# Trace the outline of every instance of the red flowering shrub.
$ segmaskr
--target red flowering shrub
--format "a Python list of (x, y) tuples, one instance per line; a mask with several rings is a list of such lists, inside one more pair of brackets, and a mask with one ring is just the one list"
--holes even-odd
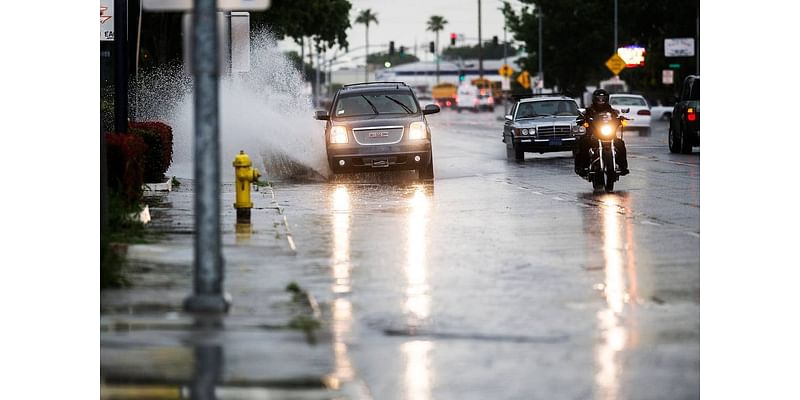
[(148, 147), (144, 162), (144, 178), (146, 182), (163, 182), (165, 178), (165, 174), (169, 167), (172, 161), (173, 147), (173, 136), (172, 129), (169, 125), (156, 121), (149, 121), (147, 122), (130, 122), (129, 125), (130, 132), (143, 138)]
[(135, 204), (141, 199), (142, 191), (142, 186), (144, 182), (144, 162), (147, 146), (143, 138), (134, 134), (106, 133), (106, 143), (109, 190), (116, 193), (130, 204)]

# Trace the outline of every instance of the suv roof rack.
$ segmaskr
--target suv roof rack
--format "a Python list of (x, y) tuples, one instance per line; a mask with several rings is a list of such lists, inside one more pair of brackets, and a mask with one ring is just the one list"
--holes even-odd
[(404, 82), (398, 82), (394, 81), (388, 82), (366, 82), (350, 84), (343, 85), (342, 89), (343, 88), (350, 88), (366, 86), (373, 85), (377, 85), (390, 86), (394, 85), (398, 87), (398, 89), (400, 85), (408, 87), (408, 85)]

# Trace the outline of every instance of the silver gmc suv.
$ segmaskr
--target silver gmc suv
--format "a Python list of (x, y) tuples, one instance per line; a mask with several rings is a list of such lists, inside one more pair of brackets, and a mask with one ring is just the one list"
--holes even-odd
[(315, 112), (315, 119), (326, 121), (325, 134), (327, 153), (330, 168), (335, 173), (358, 172), (384, 170), (416, 170), (420, 180), (432, 180), (434, 176), (430, 129), (425, 116), (440, 112), (438, 105), (430, 104), (421, 109), (417, 99), (410, 87), (401, 82), (375, 82), (346, 85), (339, 90), (334, 97), (329, 110)]

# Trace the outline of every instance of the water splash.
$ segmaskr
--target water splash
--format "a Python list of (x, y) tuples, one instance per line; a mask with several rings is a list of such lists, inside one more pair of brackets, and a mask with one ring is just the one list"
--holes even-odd
[[(317, 180), (326, 179), (330, 174), (326, 156), (322, 122), (313, 119), (312, 99), (304, 91), (305, 84), (300, 73), (291, 62), (278, 48), (274, 38), (268, 31), (256, 33), (251, 41), (251, 72), (237, 73), (220, 78), (220, 114), (221, 174), (223, 183), (233, 181), (232, 160), (243, 149), (268, 179), (290, 179)], [(167, 174), (179, 177), (193, 177), (194, 150), (193, 108), (194, 102), (191, 78), (180, 64), (142, 74), (137, 90), (138, 104), (137, 119), (159, 119), (173, 127), (174, 141), (173, 162)]]

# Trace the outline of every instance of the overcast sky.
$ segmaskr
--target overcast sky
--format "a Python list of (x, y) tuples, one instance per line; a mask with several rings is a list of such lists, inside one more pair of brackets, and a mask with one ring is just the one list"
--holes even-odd
[[(436, 40), (433, 32), (426, 31), (427, 22), (432, 15), (440, 15), (448, 22), (440, 33), (440, 51), (449, 45), (451, 32), (463, 34), (466, 39), (465, 43), (458, 42), (458, 46), (465, 44), (473, 45), (477, 43), (478, 31), (478, 0), (351, 0), (352, 6), (350, 14), (351, 28), (347, 31), (350, 49), (361, 49), (352, 51), (352, 55), (360, 58), (353, 61), (363, 64), (365, 37), (365, 25), (353, 23), (362, 9), (369, 9), (377, 15), (378, 24), (371, 23), (369, 31), (370, 52), (388, 51), (388, 43), (394, 40), (396, 50), (402, 45), (406, 47), (409, 53), (414, 53), (414, 46), (417, 45), (417, 56), (424, 61), (432, 61), (433, 57), (428, 52), (428, 42)], [(502, 0), (481, 0), (482, 11), (481, 20), (482, 29), (481, 36), (484, 41), (489, 40), (496, 35), (502, 43), (504, 19), (500, 9)], [(282, 43), (281, 47), (287, 50), (299, 50), (298, 46), (290, 39)], [(508, 41), (512, 40), (509, 32)]]

